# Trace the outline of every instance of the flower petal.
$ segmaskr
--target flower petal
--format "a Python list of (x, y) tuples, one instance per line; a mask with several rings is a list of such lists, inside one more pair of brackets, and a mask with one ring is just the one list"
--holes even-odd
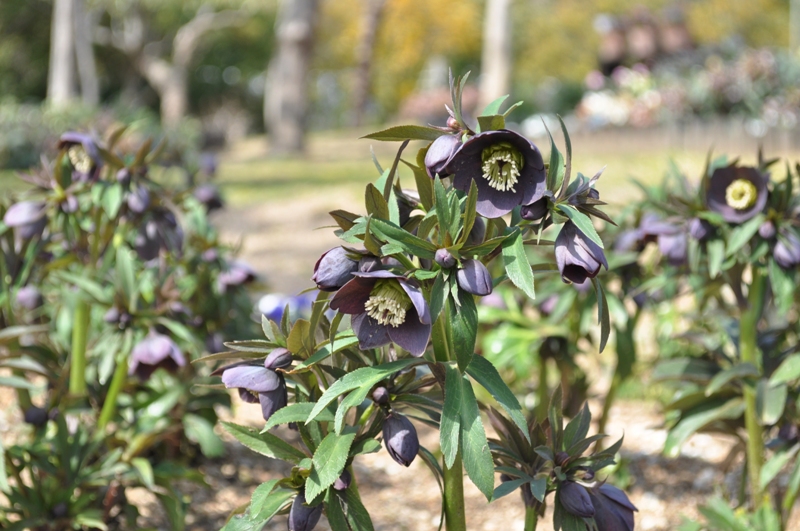
[(226, 388), (242, 388), (259, 393), (273, 391), (279, 387), (281, 383), (279, 375), (272, 371), (261, 366), (238, 366), (226, 370), (222, 375), (222, 381)]
[(431, 334), (430, 316), (428, 316), (428, 323), (422, 323), (415, 309), (408, 309), (405, 321), (397, 327), (386, 326), (385, 328), (391, 341), (402, 347), (414, 356), (419, 357), (423, 355), (427, 347)]
[(385, 325), (380, 324), (365, 313), (362, 313), (351, 318), (351, 325), (359, 341), (359, 348), (363, 350), (380, 347), (391, 342)]

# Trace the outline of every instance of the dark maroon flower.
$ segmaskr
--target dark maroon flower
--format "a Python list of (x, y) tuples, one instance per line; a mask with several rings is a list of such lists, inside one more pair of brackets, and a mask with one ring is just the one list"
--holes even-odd
[(59, 150), (66, 149), (68, 157), (73, 167), (73, 179), (78, 181), (95, 180), (99, 177), (99, 171), (102, 166), (102, 161), (97, 143), (91, 135), (75, 132), (68, 132), (61, 135), (57, 147)]
[(596, 277), (602, 265), (608, 270), (608, 265), (603, 249), (584, 235), (573, 223), (569, 221), (565, 223), (555, 241), (555, 256), (557, 265), (564, 282), (568, 283), (583, 284), (588, 279)]
[(603, 484), (598, 488), (590, 489), (589, 493), (595, 512), (594, 517), (598, 531), (634, 531), (634, 517), (633, 513), (639, 510), (630, 502), (627, 496), (622, 490), (607, 484)]
[(475, 220), (467, 239), (467, 245), (478, 245), (483, 243), (485, 237), (486, 231), (486, 224), (483, 218), (477, 216)]
[(687, 242), (686, 235), (682, 232), (675, 232), (670, 234), (663, 234), (658, 237), (658, 244), (660, 252), (667, 260), (671, 265), (681, 265), (686, 262), (687, 254)]
[(48, 418), (48, 413), (46, 409), (31, 405), (24, 413), (24, 422), (32, 425), (36, 427), (40, 427), (46, 424)]
[(520, 210), (520, 216), (524, 219), (530, 221), (535, 221), (544, 217), (548, 211), (548, 200), (545, 196), (528, 205), (523, 205)]
[(312, 531), (317, 524), (321, 516), (323, 508), (323, 504), (319, 504), (313, 507), (306, 506), (306, 500), (303, 493), (299, 493), (295, 498), (290, 509), (288, 520), (288, 531)]
[(129, 363), (129, 375), (136, 374), (140, 380), (147, 380), (157, 368), (163, 368), (173, 373), (180, 367), (185, 366), (186, 362), (184, 355), (178, 346), (168, 336), (152, 331), (147, 337), (133, 347)]
[(43, 297), (39, 289), (33, 286), (24, 286), (17, 291), (16, 300), (17, 305), (26, 310), (31, 311), (41, 307), (44, 302)]
[(423, 354), (430, 338), (431, 330), (431, 318), (429, 308), (419, 288), (413, 281), (385, 270), (354, 273), (354, 277), (341, 288), (331, 300), (329, 308), (352, 316), (351, 324), (359, 340), (361, 350), (375, 348), (393, 342), (399, 345), (418, 358)]
[(183, 243), (183, 233), (173, 213), (164, 209), (153, 214), (151, 218), (140, 227), (139, 232), (136, 236), (134, 244), (138, 257), (144, 261), (152, 260), (158, 257), (160, 251), (180, 254)]
[(485, 217), (496, 218), (505, 215), (519, 205), (528, 205), (540, 199), (544, 194), (546, 176), (542, 157), (537, 147), (524, 137), (514, 132), (506, 130), (488, 131), (476, 135), (462, 145), (446, 165), (446, 171), (453, 176), (453, 186), (457, 189), (467, 192), (473, 180), (477, 184), (478, 197), (476, 211)]
[(352, 278), (353, 274), (359, 269), (359, 262), (347, 254), (349, 253), (342, 247), (336, 247), (325, 252), (317, 261), (315, 265), (312, 280), (321, 291), (336, 291), (346, 284)]
[(794, 231), (788, 230), (782, 230), (779, 235), (773, 251), (773, 257), (778, 265), (785, 269), (790, 269), (800, 265), (800, 239)]
[(739, 224), (750, 219), (763, 210), (767, 201), (767, 177), (759, 172), (756, 168), (731, 165), (714, 171), (708, 182), (706, 201), (709, 209), (722, 215), (726, 222)]
[(352, 478), (350, 473), (348, 470), (344, 470), (340, 476), (340, 477), (336, 479), (333, 485), (333, 489), (340, 491), (347, 490), (351, 484)]
[(419, 442), (417, 433), (415, 428), (408, 418), (398, 413), (391, 413), (385, 420), (383, 426), (383, 437), (386, 448), (392, 458), (398, 463), (404, 466), (408, 467), (414, 459), (419, 451)]
[(376, 403), (381, 404), (379, 405), (384, 405), (389, 403), (390, 397), (388, 390), (384, 386), (380, 386), (375, 388), (372, 394), (372, 400)]
[(129, 209), (136, 214), (140, 214), (146, 211), (150, 204), (150, 194), (148, 189), (144, 186), (134, 186), (127, 197), (127, 204)]
[(258, 276), (254, 269), (244, 262), (240, 261), (234, 261), (229, 264), (227, 269), (219, 274), (217, 281), (217, 286), (220, 293), (224, 293), (231, 287), (240, 286), (255, 280)]
[(472, 259), (462, 260), (462, 268), (457, 271), (457, 281), (460, 288), (469, 293), (475, 295), (484, 296), (489, 295), (492, 291), (493, 284), (491, 275), (485, 265), (478, 260)]
[(284, 376), (274, 369), (287, 367), (291, 362), (291, 353), (282, 348), (275, 350), (268, 356), (263, 365), (253, 365), (249, 362), (237, 363), (223, 368), (214, 372), (222, 372), (222, 381), (226, 388), (237, 388), (241, 399), (246, 402), (251, 403), (259, 402), (261, 406), (264, 420), (268, 420), (275, 412), (287, 405), (287, 390)]
[(704, 241), (714, 233), (714, 226), (709, 222), (701, 218), (693, 218), (689, 223), (689, 235), (694, 239), (698, 241)]
[(3, 220), (6, 226), (15, 228), (16, 233), (19, 238), (24, 241), (29, 240), (42, 233), (47, 223), (47, 219), (45, 216), (45, 204), (42, 202), (30, 201), (21, 201), (9, 207), (4, 216)]
[(456, 261), (452, 254), (447, 248), (441, 248), (436, 251), (435, 255), (434, 260), (438, 265), (444, 269), (449, 269), (455, 265)]
[(195, 198), (206, 207), (206, 211), (210, 213), (215, 210), (220, 209), (224, 207), (224, 203), (217, 187), (211, 184), (204, 184), (199, 186), (195, 189), (193, 194)]
[(559, 500), (563, 508), (568, 512), (576, 516), (584, 518), (592, 518), (595, 514), (595, 510), (586, 488), (579, 484), (573, 481), (566, 481), (560, 484), (558, 494)]
[(635, 229), (631, 229), (620, 232), (614, 242), (613, 250), (620, 253), (634, 251), (638, 252), (643, 249), (642, 238), (642, 232), (637, 228)]
[(437, 174), (442, 178), (450, 174), (445, 171), (445, 167), (450, 159), (458, 150), (462, 144), (459, 134), (445, 134), (437, 138), (429, 147), (425, 157), (425, 164), (426, 170), (430, 178), (434, 178)]

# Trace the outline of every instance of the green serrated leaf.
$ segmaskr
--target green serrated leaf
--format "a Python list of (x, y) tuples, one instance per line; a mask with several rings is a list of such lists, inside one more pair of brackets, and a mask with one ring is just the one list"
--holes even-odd
[(506, 274), (513, 284), (522, 290), (530, 299), (535, 299), (534, 278), (528, 257), (525, 251), (522, 234), (517, 228), (502, 241), (502, 253)]
[(499, 114), (502, 105), (509, 96), (510, 95), (501, 96), (494, 100), (486, 106), (480, 116), (491, 116)]
[(388, 220), (390, 219), (389, 206), (381, 191), (379, 191), (377, 187), (370, 182), (365, 189), (365, 204), (367, 213), (377, 218)]
[(399, 246), (407, 252), (421, 258), (433, 259), (437, 249), (435, 245), (410, 233), (393, 223), (386, 221), (376, 219), (372, 219), (370, 227), (379, 237)]
[(382, 141), (395, 141), (416, 140), (423, 140), (432, 141), (446, 133), (443, 131), (429, 127), (413, 125), (403, 125), (388, 128), (374, 133), (372, 133), (360, 138), (372, 139)]
[(610, 319), (608, 301), (599, 278), (592, 278), (592, 282), (595, 288), (598, 307), (598, 321), (601, 326), (601, 334), (599, 350), (602, 353), (607, 343), (610, 333)]
[(720, 273), (725, 256), (725, 242), (721, 239), (715, 239), (707, 241), (706, 248), (708, 256), (708, 261), (709, 277), (712, 279), (716, 278)]
[(491, 361), (480, 355), (474, 355), (467, 369), (467, 373), (477, 382), (486, 389), (504, 410), (508, 413), (512, 420), (519, 428), (526, 440), (530, 441), (527, 422), (516, 397), (505, 382)]
[(732, 230), (728, 241), (726, 257), (730, 257), (750, 241), (764, 221), (764, 216), (759, 214), (748, 221)]
[(461, 428), (461, 406), (463, 391), (461, 372), (449, 364), (445, 366), (445, 381), (444, 400), (440, 428), (440, 445), (446, 468), (452, 468), (458, 451)]
[(305, 495), (307, 500), (314, 499), (334, 483), (342, 473), (349, 455), (350, 448), (356, 436), (355, 430), (338, 435), (332, 432), (327, 435), (318, 446), (312, 459), (313, 467), (305, 485)]
[(279, 438), (269, 433), (260, 433), (254, 429), (227, 422), (222, 422), (223, 427), (240, 442), (250, 449), (265, 456), (284, 460), (296, 464), (307, 457), (305, 453)]
[(494, 467), (491, 453), (485, 431), (481, 419), (477, 401), (470, 383), (466, 378), (460, 378), (462, 389), (460, 440), (464, 467), (469, 477), (478, 489), (486, 496), (487, 500), (491, 500), (494, 489)]
[(456, 307), (453, 297), (448, 297), (448, 303), (451, 320), (452, 336), (452, 343), (455, 350), (456, 360), (460, 371), (465, 371), (473, 357), (477, 335), (478, 321), (478, 312), (473, 296), (459, 289), (457, 294), (460, 307)]
[(571, 206), (566, 204), (559, 204), (557, 208), (561, 212), (565, 214), (575, 225), (578, 230), (588, 238), (602, 248), (604, 248), (604, 245), (591, 220), (588, 216)]

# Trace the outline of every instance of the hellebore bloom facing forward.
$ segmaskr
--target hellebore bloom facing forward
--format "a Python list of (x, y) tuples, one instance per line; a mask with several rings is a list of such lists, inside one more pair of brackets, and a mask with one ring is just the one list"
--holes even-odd
[(738, 224), (747, 221), (763, 210), (767, 201), (767, 177), (759, 172), (756, 168), (748, 167), (739, 167), (732, 165), (714, 171), (708, 182), (706, 201), (709, 209), (720, 214), (727, 222)]
[(431, 318), (429, 308), (418, 286), (402, 276), (383, 270), (368, 272), (355, 272), (353, 278), (342, 287), (331, 300), (330, 308), (339, 312), (352, 315), (351, 322), (362, 350), (374, 348), (393, 342), (407, 350), (415, 357), (422, 356), (427, 346), (431, 333)]
[(604, 484), (597, 488), (588, 491), (595, 511), (594, 518), (598, 531), (634, 531), (634, 512), (639, 510), (630, 502), (627, 496), (622, 490), (608, 484)]
[(102, 161), (97, 143), (91, 135), (75, 132), (68, 132), (62, 134), (57, 145), (57, 149), (66, 149), (68, 157), (74, 169), (73, 175), (73, 179), (78, 181), (95, 180), (99, 177), (99, 170), (102, 165)]
[(263, 419), (268, 420), (278, 410), (287, 405), (287, 390), (285, 380), (282, 374), (278, 373), (275, 369), (288, 367), (292, 359), (291, 354), (287, 349), (277, 348), (266, 359), (263, 365), (252, 365), (247, 362), (239, 363), (222, 368), (222, 381), (226, 388), (237, 388), (241, 399), (246, 402), (251, 403), (259, 402), (261, 406)]
[(555, 241), (555, 256), (557, 265), (564, 282), (568, 283), (583, 284), (587, 279), (596, 277), (602, 265), (608, 270), (608, 264), (602, 248), (585, 236), (570, 220), (569, 221), (565, 223)]
[(398, 413), (391, 413), (385, 420), (383, 426), (383, 437), (386, 448), (392, 458), (398, 463), (407, 467), (411, 464), (419, 451), (419, 442), (417, 433), (415, 428), (408, 418)]
[(519, 205), (528, 205), (540, 199), (544, 194), (546, 176), (542, 157), (537, 147), (524, 137), (514, 132), (506, 130), (488, 131), (476, 135), (461, 146), (448, 162), (445, 169), (448, 173), (453, 175), (453, 186), (457, 189), (467, 192), (473, 179), (477, 185), (478, 196), (476, 209), (479, 214), (491, 218), (495, 218), (505, 215)]
[(156, 369), (162, 368), (174, 373), (178, 368), (187, 365), (184, 355), (175, 342), (166, 335), (151, 331), (149, 335), (132, 349), (129, 365), (128, 375), (136, 374), (142, 382), (148, 379)]

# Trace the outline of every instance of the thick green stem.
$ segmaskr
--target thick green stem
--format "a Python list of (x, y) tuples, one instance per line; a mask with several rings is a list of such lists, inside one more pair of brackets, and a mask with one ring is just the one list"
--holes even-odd
[(537, 421), (542, 422), (547, 416), (548, 406), (549, 406), (548, 373), (547, 359), (540, 356), (539, 380), (536, 392), (537, 394), (537, 404), (534, 413)]
[(533, 507), (526, 506), (525, 522), (524, 531), (535, 531), (537, 527), (538, 521), (538, 516), (537, 509)]
[(87, 394), (86, 375), (86, 349), (90, 319), (90, 306), (85, 300), (79, 300), (75, 308), (75, 312), (73, 321), (72, 348), (70, 370), (69, 390), (71, 395), (76, 396), (83, 396)]
[(464, 502), (463, 480), (461, 450), (459, 449), (452, 467), (450, 468), (444, 467), (444, 490), (445, 522), (447, 531), (466, 531), (465, 500)]
[(117, 399), (122, 389), (126, 379), (128, 367), (127, 357), (118, 363), (111, 381), (108, 392), (106, 395), (98, 421), (98, 429), (103, 430), (113, 417), (116, 412), (117, 403)]
[[(756, 401), (756, 391), (753, 385), (745, 385), (744, 390), (745, 412), (745, 425), (747, 433), (746, 453), (747, 457), (747, 469), (752, 498), (752, 505), (755, 510), (761, 507), (763, 497), (760, 480), (764, 449), (762, 428), (759, 424)], [(748, 307), (742, 311), (740, 318), (740, 357), (742, 363), (750, 363), (760, 371), (762, 366), (757, 345), (757, 326), (761, 315), (766, 287), (766, 279), (757, 268), (753, 268), (753, 279), (748, 296)]]

